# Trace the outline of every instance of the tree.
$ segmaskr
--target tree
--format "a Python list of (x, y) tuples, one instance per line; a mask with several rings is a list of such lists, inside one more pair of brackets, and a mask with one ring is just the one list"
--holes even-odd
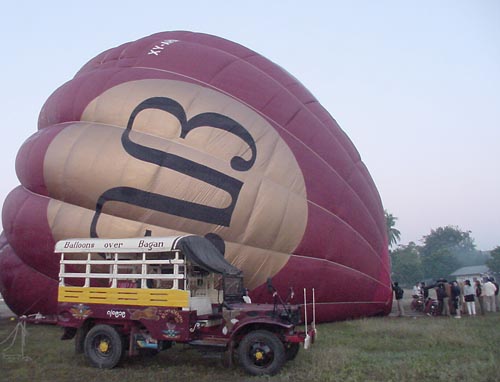
[(460, 251), (475, 251), (475, 245), (473, 240), (470, 235), (471, 231), (463, 231), (459, 228), (455, 226), (448, 226), (444, 227), (440, 227), (434, 230), (431, 230), (431, 233), (423, 238), (424, 244), (422, 248), (422, 255), (424, 256), (437, 250), (445, 248), (453, 252)]
[(438, 279), (443, 277), (445, 278), (459, 268), (460, 264), (457, 258), (450, 250), (444, 248), (436, 251), (422, 259), (422, 269), (427, 279), (428, 278)]
[(413, 242), (411, 242), (405, 246), (399, 246), (398, 248), (391, 252), (392, 272), (392, 279), (399, 282), (401, 285), (410, 286), (423, 279), (422, 267), (420, 253), (420, 247)]
[(391, 214), (386, 211), (388, 210), (384, 210), (385, 215), (387, 232), (388, 242), (389, 248), (390, 248), (398, 243), (400, 239), (401, 234), (399, 230), (395, 228), (395, 225), (397, 218), (395, 217)]
[(424, 244), (420, 250), (423, 271), (426, 278), (438, 278), (447, 276), (461, 266), (459, 259), (463, 257), (467, 258), (476, 254), (475, 244), (470, 235), (470, 231), (463, 231), (454, 226), (447, 226), (431, 230), (431, 233), (423, 238)]
[(486, 261), (486, 264), (491, 271), (495, 273), (500, 273), (500, 246), (498, 246), (490, 252), (491, 258)]

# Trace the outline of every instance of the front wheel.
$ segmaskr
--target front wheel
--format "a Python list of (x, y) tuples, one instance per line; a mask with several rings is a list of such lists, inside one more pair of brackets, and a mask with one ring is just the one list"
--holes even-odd
[(239, 344), (238, 353), (240, 362), (245, 371), (252, 375), (274, 375), (281, 369), (285, 362), (286, 358), (284, 345), (276, 335), (266, 330), (258, 330), (247, 334)]
[(96, 325), (88, 332), (85, 338), (84, 349), (86, 356), (92, 366), (100, 368), (112, 368), (116, 366), (121, 359), (124, 347), (122, 337), (112, 326), (106, 325)]

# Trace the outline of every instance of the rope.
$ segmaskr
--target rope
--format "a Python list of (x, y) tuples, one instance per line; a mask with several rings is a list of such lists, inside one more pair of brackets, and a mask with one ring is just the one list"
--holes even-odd
[[(26, 323), (22, 318), (16, 326), (7, 337), (7, 338), (0, 343), (1, 346), (6, 343), (12, 338), (10, 345), (5, 348), (2, 352), (2, 358), (7, 359), (17, 359), (19, 358), (25, 361), (31, 361), (31, 358), (24, 355), (24, 351), (25, 349), (27, 332), (26, 327)], [(21, 352), (20, 356), (13, 354), (7, 354), (7, 351), (12, 348), (15, 343), (19, 333), (21, 338)]]

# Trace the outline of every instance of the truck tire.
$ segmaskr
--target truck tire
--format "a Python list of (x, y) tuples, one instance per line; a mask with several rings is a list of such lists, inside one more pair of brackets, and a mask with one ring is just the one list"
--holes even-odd
[(286, 361), (285, 350), (283, 343), (276, 335), (271, 332), (264, 330), (257, 330), (247, 334), (240, 343), (238, 349), (239, 362), (247, 373), (254, 375), (274, 375), (280, 370)]
[(115, 367), (121, 359), (124, 347), (122, 336), (117, 332), (115, 328), (109, 325), (96, 325), (88, 332), (85, 338), (84, 347), (85, 355), (92, 366), (99, 368), (105, 368), (107, 369)]

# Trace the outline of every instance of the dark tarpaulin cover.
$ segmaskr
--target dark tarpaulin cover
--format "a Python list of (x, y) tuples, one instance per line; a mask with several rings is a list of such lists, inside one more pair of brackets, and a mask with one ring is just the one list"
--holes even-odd
[(184, 255), (197, 265), (205, 269), (210, 272), (231, 275), (239, 275), (241, 271), (226, 261), (224, 257), (216, 247), (206, 238), (199, 236), (186, 236), (179, 239), (174, 248), (178, 249), (185, 254)]

